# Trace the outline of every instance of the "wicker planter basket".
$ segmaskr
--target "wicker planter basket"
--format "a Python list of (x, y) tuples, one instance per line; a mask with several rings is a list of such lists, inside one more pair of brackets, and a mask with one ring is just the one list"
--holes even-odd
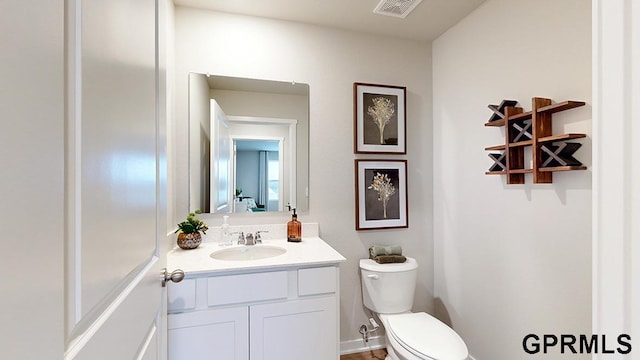
[(194, 249), (198, 247), (201, 243), (202, 239), (201, 235), (198, 231), (194, 233), (178, 233), (177, 244), (181, 249), (189, 250), (187, 249)]

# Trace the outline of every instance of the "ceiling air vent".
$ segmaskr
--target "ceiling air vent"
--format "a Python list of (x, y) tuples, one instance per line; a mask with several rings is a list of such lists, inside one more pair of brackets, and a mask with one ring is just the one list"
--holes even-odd
[(382, 0), (376, 7), (373, 11), (374, 13), (384, 15), (404, 18), (423, 0)]

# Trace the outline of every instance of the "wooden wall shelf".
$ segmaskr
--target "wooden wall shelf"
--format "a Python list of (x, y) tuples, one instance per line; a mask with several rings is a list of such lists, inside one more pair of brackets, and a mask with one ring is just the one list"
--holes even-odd
[(499, 120), (488, 122), (483, 125), (487, 126), (496, 127), (504, 126), (506, 120), (502, 119), (500, 120)]
[[(521, 107), (516, 107), (517, 102), (513, 100), (503, 100), (500, 106), (496, 105), (488, 105), (494, 113), (489, 121), (483, 125), (490, 127), (505, 127), (505, 144), (486, 147), (484, 151), (489, 151), (494, 164), (489, 171), (485, 172), (486, 175), (507, 175), (507, 184), (525, 184), (525, 174), (533, 174), (533, 183), (552, 183), (552, 173), (558, 171), (587, 170), (582, 164), (571, 156), (582, 144), (566, 141), (587, 137), (584, 133), (552, 134), (552, 114), (558, 112), (584, 106), (586, 102), (576, 101), (566, 101), (553, 104), (551, 99), (533, 97), (532, 102), (532, 110), (525, 113)], [(531, 146), (532, 168), (525, 168), (525, 148)]]
[(506, 149), (506, 145), (495, 145), (497, 146), (486, 147), (485, 150), (487, 151), (504, 150)]
[(538, 143), (547, 142), (561, 141), (587, 137), (586, 136), (586, 134), (572, 133), (568, 133), (566, 134), (562, 134), (544, 137), (538, 138)]
[(534, 143), (533, 142), (532, 140), (528, 140), (526, 141), (522, 141), (513, 143), (509, 143), (508, 146), (509, 147), (511, 148), (516, 147), (526, 146), (530, 146)]
[(588, 168), (585, 166), (560, 166), (556, 167), (544, 167), (539, 169), (539, 171), (544, 172), (568, 171), (577, 170), (585, 170)]
[(532, 173), (533, 171), (533, 169), (514, 169), (510, 170), (510, 173), (517, 174), (521, 174)]
[[(554, 113), (575, 108), (582, 106), (586, 105), (585, 104), (584, 102), (576, 101), (563, 101), (565, 102), (558, 103), (551, 105), (545, 106), (538, 109), (537, 112), (545, 112)], [(544, 99), (547, 100), (549, 99)]]

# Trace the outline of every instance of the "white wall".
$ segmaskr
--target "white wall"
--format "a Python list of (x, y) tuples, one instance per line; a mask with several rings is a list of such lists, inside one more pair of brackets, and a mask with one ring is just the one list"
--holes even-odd
[[(483, 126), (491, 114), (487, 104), (497, 104), (503, 99), (517, 99), (527, 111), (531, 109), (531, 96), (549, 97), (555, 101), (574, 100), (587, 101), (587, 106), (554, 115), (554, 132), (591, 133), (591, 10), (589, 1), (579, 0), (488, 0), (485, 4), (440, 37), (433, 43), (434, 133), (434, 215), (436, 309), (439, 316), (450, 322), (466, 341), (472, 355), (478, 360), (523, 358), (522, 339), (528, 333), (591, 334), (591, 170), (554, 173), (553, 184), (533, 186), (531, 176), (526, 174), (526, 185), (505, 185), (505, 177), (483, 175), (492, 164), (483, 148), (504, 142), (504, 129)], [(591, 165), (591, 140), (589, 135), (575, 156), (587, 166)]]
[[(175, 137), (176, 217), (180, 218), (187, 213), (188, 190), (185, 165), (187, 161), (187, 74), (192, 71), (219, 75), (302, 82), (310, 84), (310, 210), (298, 217), (303, 222), (312, 220), (320, 223), (321, 237), (348, 259), (341, 266), (341, 335), (342, 341), (362, 339), (357, 329), (367, 321), (361, 299), (358, 259), (366, 257), (368, 247), (373, 244), (401, 244), (408, 255), (416, 257), (420, 265), (415, 309), (432, 310), (433, 275), (432, 240), (432, 206), (431, 82), (430, 45), (417, 42), (380, 37), (294, 23), (216, 13), (176, 7)], [(352, 86), (355, 81), (406, 86), (408, 107), (408, 160), (409, 228), (401, 230), (355, 232), (355, 213)], [(233, 217), (230, 222), (288, 221), (289, 217), (281, 215), (274, 217)], [(221, 224), (221, 220), (216, 218), (209, 221), (211, 225)]]
[(236, 181), (236, 187), (243, 189), (243, 196), (252, 197), (258, 202), (259, 177), (258, 172), (260, 160), (260, 155), (258, 151), (238, 151), (236, 155), (238, 164), (236, 170), (238, 177)]

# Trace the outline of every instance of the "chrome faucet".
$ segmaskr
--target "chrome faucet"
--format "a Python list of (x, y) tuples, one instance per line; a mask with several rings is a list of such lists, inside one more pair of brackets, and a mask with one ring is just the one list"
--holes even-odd
[(262, 238), (260, 234), (268, 232), (269, 231), (260, 230), (262, 231), (256, 231), (255, 234), (255, 240), (254, 240), (256, 244), (258, 244), (262, 243)]
[(251, 233), (244, 234), (244, 232), (234, 232), (230, 234), (234, 235), (236, 234), (238, 235), (237, 242), (238, 245), (245, 245), (249, 246), (259, 244), (263, 243), (262, 242), (262, 238), (260, 234), (268, 232), (263, 230), (261, 231), (257, 231), (256, 230), (255, 235)]
[(251, 245), (255, 245), (256, 243), (254, 239), (254, 236), (250, 233), (248, 233), (245, 238), (245, 243), (247, 246)]
[(243, 232), (234, 232), (231, 234), (238, 234), (237, 243), (238, 245), (242, 245), (245, 244), (245, 237)]

